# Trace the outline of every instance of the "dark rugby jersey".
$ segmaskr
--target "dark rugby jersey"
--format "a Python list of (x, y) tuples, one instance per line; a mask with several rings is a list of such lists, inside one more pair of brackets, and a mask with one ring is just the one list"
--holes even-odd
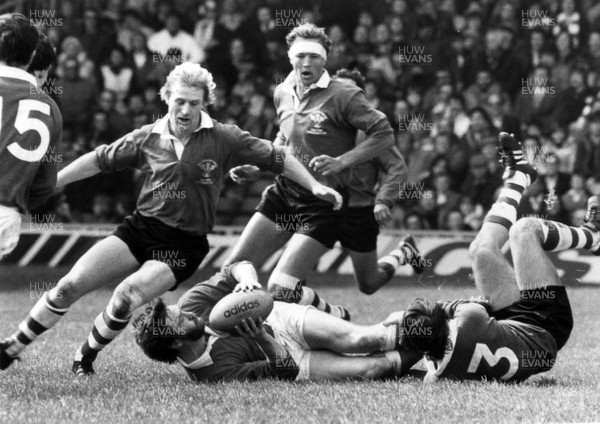
[(425, 360), (428, 371), (426, 379), (430, 378), (473, 379), (523, 380), (534, 374), (552, 369), (557, 351), (556, 341), (550, 333), (537, 326), (510, 320), (500, 320), (490, 317), (485, 307), (477, 303), (465, 302), (454, 307), (453, 318), (449, 322), (450, 331), (449, 338), (452, 346), (441, 361)]
[(168, 117), (164, 117), (156, 122), (124, 136), (110, 145), (99, 146), (96, 150), (99, 166), (103, 172), (117, 171), (129, 167), (141, 170), (147, 174), (137, 202), (137, 209), (140, 214), (158, 219), (168, 225), (195, 235), (206, 235), (213, 229), (216, 212), (216, 207), (224, 178), (230, 169), (236, 166), (247, 163), (255, 165), (262, 169), (278, 173), (283, 171), (284, 154), (282, 148), (274, 147), (271, 142), (257, 138), (233, 125), (224, 125), (213, 120), (203, 111), (200, 128), (193, 132), (179, 159), (173, 141), (174, 137), (168, 132)]
[(38, 87), (35, 77), (21, 69), (0, 65), (0, 205), (18, 209), (22, 213), (44, 201), (55, 190), (58, 166), (61, 157), (57, 149), (62, 137), (62, 116), (55, 102)]
[[(280, 131), (277, 136), (278, 142), (290, 147), (292, 152), (307, 168), (316, 179), (329, 187), (348, 186), (351, 178), (351, 171), (350, 167), (335, 175), (326, 177), (308, 168), (308, 163), (313, 157), (324, 154), (335, 158), (340, 156), (352, 160), (352, 165), (366, 161), (380, 155), (394, 145), (393, 131), (385, 115), (370, 106), (361, 89), (353, 85), (330, 78), (326, 70), (319, 80), (299, 100), (295, 92), (295, 72), (290, 73), (284, 82), (277, 86), (274, 95), (274, 100), (280, 123)], [(365, 132), (368, 138), (361, 143), (367, 152), (359, 159), (356, 154), (347, 153), (354, 148), (358, 130)]]
[[(256, 343), (248, 341), (241, 337), (219, 337), (207, 327), (207, 346), (203, 354), (189, 365), (180, 360), (191, 380), (208, 382), (234, 380), (252, 380), (266, 378), (295, 379), (299, 369), (288, 362), (284, 368), (277, 368), (267, 362), (265, 355)], [(180, 298), (178, 305), (181, 310), (194, 313), (208, 323), (208, 318), (215, 304), (221, 299), (232, 292), (237, 283), (231, 272), (233, 263), (207, 281), (199, 283), (189, 290)], [(267, 331), (273, 336), (272, 329), (266, 324)]]

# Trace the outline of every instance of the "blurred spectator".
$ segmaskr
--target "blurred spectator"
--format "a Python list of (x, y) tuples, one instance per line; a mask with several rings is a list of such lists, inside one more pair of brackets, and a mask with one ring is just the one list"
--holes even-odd
[(217, 24), (217, 5), (215, 1), (211, 0), (207, 0), (203, 4), (199, 6), (199, 14), (201, 18), (196, 22), (194, 30), (193, 37), (199, 47), (209, 56), (211, 55), (213, 51), (218, 45), (218, 41), (215, 37), (215, 31)]
[(489, 170), (487, 165), (488, 163), (486, 159), (483, 155), (475, 155), (470, 157), (469, 164), (468, 173), (462, 182), (461, 192), (463, 196), (469, 198), (474, 205), (481, 205), (485, 210), (489, 210), (495, 199), (494, 194), (496, 188), (500, 186), (502, 181), (495, 180)]
[(485, 106), (489, 97), (493, 94), (502, 94), (502, 89), (499, 83), (493, 80), (492, 76), (489, 70), (485, 68), (477, 70), (475, 82), (468, 87), (464, 92), (464, 96), (467, 110), (477, 107)]
[(588, 197), (585, 188), (585, 180), (580, 174), (573, 174), (570, 178), (570, 185), (569, 189), (561, 198), (565, 210), (571, 213), (579, 209), (587, 209), (587, 199)]
[(107, 135), (111, 140), (115, 140), (131, 130), (131, 123), (126, 115), (118, 111), (117, 104), (118, 99), (115, 93), (109, 90), (105, 90), (100, 94), (98, 103), (99, 111), (104, 112), (108, 118), (108, 126)]
[(60, 79), (64, 77), (62, 65), (66, 60), (71, 59), (76, 60), (79, 66), (79, 74), (80, 78), (91, 81), (94, 81), (94, 75), (95, 67), (93, 62), (88, 57), (79, 39), (73, 36), (69, 36), (62, 41), (61, 46), (61, 52), (58, 57), (57, 75)]
[(550, 77), (550, 73), (547, 67), (543, 65), (538, 65), (524, 82), (515, 106), (515, 113), (524, 121), (529, 123), (534, 122), (538, 124), (543, 128), (549, 128), (553, 125), (555, 109), (557, 104), (556, 87)]
[(472, 199), (466, 195), (461, 198), (461, 202), (459, 206), (461, 212), (463, 216), (463, 220), (466, 230), (477, 231), (481, 228), (485, 216), (485, 212), (483, 206), (479, 203), (474, 203)]
[(97, 99), (98, 92), (95, 84), (88, 80), (80, 78), (79, 64), (77, 60), (70, 58), (61, 63), (61, 73), (63, 77), (57, 80), (57, 85), (62, 88), (62, 92), (59, 97), (58, 102), (63, 118), (63, 125), (74, 129), (81, 132), (89, 122)]
[(205, 53), (199, 46), (191, 35), (180, 28), (180, 19), (176, 14), (172, 13), (167, 16), (165, 24), (165, 28), (149, 37), (148, 40), (148, 49), (163, 56), (167, 55), (170, 49), (180, 49), (183, 61), (188, 61), (198, 63), (204, 62), (205, 57)]
[(128, 94), (132, 86), (133, 74), (133, 69), (126, 63), (127, 54), (124, 48), (118, 44), (112, 47), (107, 63), (101, 66), (99, 78), (101, 89), (108, 90), (114, 92), (119, 100), (124, 99)]
[(564, 31), (559, 33), (555, 39), (555, 43), (557, 54), (556, 64), (551, 65), (552, 72), (552, 76), (554, 83), (559, 90), (566, 89), (569, 85), (569, 78), (571, 70), (575, 63), (577, 58), (573, 38), (566, 32)]
[(354, 52), (350, 45), (346, 40), (346, 36), (341, 26), (337, 25), (334, 25), (329, 28), (328, 34), (330, 38), (331, 42), (327, 58), (326, 67), (327, 71), (331, 74), (333, 74), (338, 70), (342, 68), (349, 68), (351, 63), (354, 61)]
[(106, 57), (107, 57), (112, 46), (116, 41), (116, 35), (114, 31), (113, 22), (105, 18), (100, 20), (96, 11), (92, 10), (85, 10), (83, 18), (83, 27), (80, 33), (80, 39), (82, 44), (90, 59), (95, 63), (100, 63)]
[(145, 26), (142, 21), (139, 12), (134, 9), (126, 9), (120, 17), (120, 21), (116, 31), (116, 43), (124, 48), (127, 53), (129, 53), (133, 50), (134, 38), (138, 33), (148, 37), (155, 33), (151, 28)]
[(489, 143), (490, 139), (495, 140), (498, 132), (486, 110), (481, 107), (475, 107), (469, 111), (470, 123), (469, 127), (464, 137), (469, 150), (474, 153), (480, 152), (484, 144)]
[(588, 128), (579, 137), (577, 141), (577, 150), (574, 168), (577, 172), (582, 174), (586, 179), (590, 177), (600, 177), (600, 112), (595, 112), (588, 117)]
[(553, 121), (560, 127), (565, 127), (577, 119), (581, 113), (586, 103), (586, 99), (590, 94), (588, 90), (585, 72), (582, 69), (576, 68), (572, 70), (569, 79), (569, 87), (558, 92), (556, 106), (554, 112), (554, 117)]
[(464, 222), (464, 217), (460, 209), (452, 209), (447, 212), (441, 229), (449, 231), (464, 231), (468, 229)]
[[(521, 127), (521, 121), (510, 113), (510, 106), (507, 97), (499, 93), (490, 93), (484, 106), (488, 112), (494, 126), (497, 130), (513, 134), (518, 140), (522, 140)], [(518, 113), (517, 111), (517, 116), (522, 116)]]
[(581, 14), (577, 8), (575, 0), (562, 0), (560, 11), (556, 19), (556, 24), (553, 29), (553, 33), (556, 37), (562, 32), (566, 32), (572, 37), (574, 46), (576, 49), (580, 44), (580, 40), (582, 40), (585, 35), (586, 29), (585, 25), (586, 21), (582, 18)]

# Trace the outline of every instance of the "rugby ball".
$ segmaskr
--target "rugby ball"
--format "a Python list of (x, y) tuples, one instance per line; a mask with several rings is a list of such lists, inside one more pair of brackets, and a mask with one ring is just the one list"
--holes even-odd
[(243, 320), (247, 318), (252, 318), (255, 322), (259, 318), (266, 319), (273, 309), (274, 302), (271, 294), (265, 292), (257, 289), (256, 291), (231, 293), (220, 300), (213, 308), (209, 317), (209, 327), (217, 331), (226, 332), (236, 334), (235, 326), (240, 325)]

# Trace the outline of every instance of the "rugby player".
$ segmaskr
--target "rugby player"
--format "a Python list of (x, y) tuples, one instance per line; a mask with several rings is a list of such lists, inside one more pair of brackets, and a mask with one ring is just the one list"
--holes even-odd
[[(558, 352), (567, 342), (573, 326), (572, 312), (565, 288), (561, 284), (558, 273), (544, 251), (559, 251), (569, 249), (589, 249), (595, 254), (600, 253), (600, 198), (596, 196), (589, 198), (585, 224), (581, 227), (570, 227), (561, 223), (534, 218), (522, 218), (517, 221), (517, 209), (523, 192), (536, 177), (536, 171), (524, 160), (520, 144), (510, 135), (501, 132), (499, 139), (506, 167), (503, 177), (504, 185), (497, 200), (488, 213), (483, 226), (470, 247), (474, 278), (481, 293), (488, 302), (436, 302), (420, 299), (412, 300), (400, 321), (403, 347), (424, 354), (428, 370), (425, 381), (434, 382), (441, 378), (466, 379), (492, 379), (504, 381), (521, 381), (533, 375), (550, 370), (554, 364)], [(509, 239), (514, 266), (514, 271), (500, 249)]]
[[(150, 359), (170, 363), (179, 362), (192, 380), (207, 382), (269, 378), (293, 380), (335, 380), (351, 378), (371, 379), (398, 376), (407, 371), (422, 356), (414, 352), (410, 353), (397, 349), (399, 334), (396, 327), (382, 325), (360, 326), (317, 310), (311, 306), (289, 304), (276, 301), (273, 310), (264, 323), (246, 319), (237, 330), (241, 337), (218, 334), (208, 326), (208, 318), (215, 304), (222, 298), (233, 291), (252, 290), (259, 287), (254, 266), (248, 262), (238, 262), (228, 266), (207, 281), (196, 284), (182, 296), (176, 305), (166, 306), (161, 299), (147, 307), (145, 312), (136, 318), (134, 325), (136, 342)], [(341, 353), (369, 354), (381, 352), (370, 356), (345, 356)]]
[(26, 72), (34, 60), (37, 71), (48, 68), (53, 59), (41, 54), (37, 58), (35, 53), (40, 37), (37, 28), (31, 24), (29, 19), (21, 14), (6, 14), (0, 16), (0, 177), (0, 259), (11, 252), (18, 243), (22, 214), (42, 203), (54, 192), (58, 170), (56, 161), (44, 160), (49, 151), (55, 151), (62, 137), (62, 116), (56, 104), (47, 94), (40, 90), (38, 82), (34, 76)]
[[(397, 267), (416, 256), (415, 248), (404, 243), (378, 262), (375, 254), (378, 229), (372, 206), (348, 208), (349, 193), (352, 182), (352, 166), (368, 161), (388, 151), (394, 144), (392, 129), (384, 114), (372, 108), (360, 88), (331, 78), (324, 68), (330, 41), (323, 29), (309, 23), (294, 28), (286, 38), (289, 47), (288, 54), (293, 69), (284, 82), (277, 86), (274, 96), (281, 127), (275, 143), (288, 146), (317, 179), (341, 192), (345, 199), (344, 207), (338, 212), (323, 208), (323, 203), (285, 177), (277, 177), (274, 184), (265, 190), (262, 200), (225, 264), (246, 260), (256, 263), (262, 263), (287, 242), (289, 242), (269, 279), (269, 289), (281, 301), (313, 305), (321, 310), (347, 317), (347, 311), (340, 307), (333, 308), (311, 289), (302, 286), (305, 277), (320, 257), (338, 241), (350, 251), (361, 287), (370, 292), (391, 279)], [(293, 235), (279, 229), (287, 222), (294, 222)], [(366, 134), (366, 139), (356, 145), (356, 137), (359, 129)]]
[(212, 229), (223, 178), (229, 169), (241, 163), (250, 163), (277, 173), (283, 173), (303, 186), (332, 209), (341, 205), (341, 196), (334, 190), (316, 181), (292, 155), (286, 155), (284, 148), (273, 146), (270, 142), (256, 138), (232, 125), (224, 125), (212, 120), (203, 109), (215, 99), (212, 75), (198, 64), (182, 63), (171, 72), (161, 90), (161, 97), (168, 105), (168, 115), (151, 124), (124, 136), (110, 145), (103, 145), (79, 158), (59, 173), (58, 187), (103, 172), (110, 172), (132, 167), (145, 173), (145, 180), (138, 199), (136, 211), (123, 222), (114, 233), (95, 245), (79, 259), (68, 274), (37, 303), (13, 335), (0, 344), (0, 369), (6, 369), (23, 349), (45, 331), (55, 325), (73, 303), (88, 292), (113, 282), (119, 282), (105, 310), (97, 316), (88, 339), (76, 352), (72, 369), (76, 376), (94, 374), (93, 362), (100, 351), (123, 331), (130, 319), (133, 310), (168, 290), (172, 290), (195, 272), (209, 250), (207, 235)]

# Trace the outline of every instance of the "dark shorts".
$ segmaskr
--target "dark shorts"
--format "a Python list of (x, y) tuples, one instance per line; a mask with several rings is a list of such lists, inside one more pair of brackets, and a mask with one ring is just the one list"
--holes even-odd
[(547, 287), (521, 291), (521, 299), (508, 307), (491, 313), (490, 315), (498, 320), (510, 320), (537, 326), (548, 332), (555, 339), (558, 351), (566, 344), (573, 327), (573, 318), (570, 304), (565, 286), (545, 286)]
[(376, 244), (379, 227), (375, 219), (372, 206), (356, 208), (347, 208), (347, 195), (343, 189), (336, 188), (344, 198), (344, 204), (340, 210), (334, 211), (331, 204), (315, 197), (312, 193), (287, 178), (277, 177), (275, 183), (265, 189), (261, 200), (256, 210), (275, 223), (279, 230), (309, 236), (330, 249), (339, 241), (344, 248), (359, 252), (368, 252), (376, 250)]
[(154, 218), (143, 216), (136, 211), (133, 215), (126, 217), (121, 225), (117, 228), (113, 234), (125, 242), (136, 259), (141, 264), (149, 260), (156, 260), (167, 264), (172, 271), (176, 279), (176, 285), (169, 290), (174, 290), (178, 284), (192, 276), (210, 249), (206, 236), (196, 236), (167, 225)]

